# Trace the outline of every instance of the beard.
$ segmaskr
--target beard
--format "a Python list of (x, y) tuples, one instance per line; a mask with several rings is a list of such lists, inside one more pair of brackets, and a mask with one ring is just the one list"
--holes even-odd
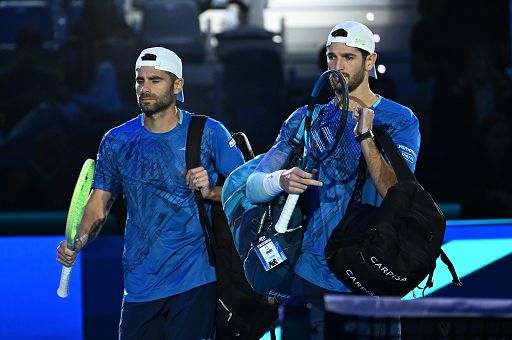
[(363, 81), (364, 80), (365, 74), (364, 64), (362, 64), (360, 70), (355, 74), (349, 78), (349, 83), (348, 81), (347, 85), (349, 92), (353, 92), (354, 90), (358, 88)]
[[(160, 112), (164, 111), (175, 103), (175, 97), (172, 95), (170, 90), (166, 95), (160, 96), (150, 95), (142, 96), (138, 98), (138, 103), (139, 107), (144, 114), (148, 117), (150, 117)], [(152, 102), (143, 102), (147, 99), (152, 99)]]
[[(364, 66), (362, 63), (360, 70), (355, 74), (348, 79), (347, 86), (349, 93), (354, 91), (354, 90), (358, 88), (363, 81), (365, 76), (366, 76)], [(331, 80), (331, 84), (332, 86), (335, 90), (336, 96), (341, 96), (343, 93), (343, 87), (341, 84), (340, 80), (336, 77), (332, 77)]]

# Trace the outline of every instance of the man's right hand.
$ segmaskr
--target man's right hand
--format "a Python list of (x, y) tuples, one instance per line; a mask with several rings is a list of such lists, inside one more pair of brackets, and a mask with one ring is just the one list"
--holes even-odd
[(70, 250), (67, 246), (67, 241), (65, 240), (61, 241), (57, 249), (57, 261), (65, 266), (70, 267), (74, 265), (78, 253), (81, 249), (82, 247), (82, 243), (78, 238), (75, 242), (73, 250)]
[(309, 186), (322, 186), (323, 182), (316, 180), (312, 178), (317, 171), (315, 168), (311, 173), (303, 170), (298, 167), (294, 167), (290, 169), (283, 172), (280, 177), (279, 183), (282, 189), (288, 193), (296, 194), (300, 194), (304, 192)]

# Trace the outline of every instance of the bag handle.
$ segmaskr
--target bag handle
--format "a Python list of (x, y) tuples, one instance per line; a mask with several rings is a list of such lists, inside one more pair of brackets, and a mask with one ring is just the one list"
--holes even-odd
[[(288, 143), (292, 148), (294, 151), (304, 143), (303, 139), (306, 127), (306, 116), (307, 118), (306, 114), (302, 119), (294, 135), (293, 135), (289, 138)], [(324, 109), (326, 105), (315, 105), (311, 118), (314, 121), (318, 116), (320, 112), (320, 111)], [(311, 122), (308, 123), (311, 124)], [(308, 109), (309, 111), (309, 106)]]
[[(187, 133), (187, 141), (185, 154), (187, 170), (200, 166), (200, 151), (203, 132), (206, 121), (208, 117), (203, 115), (192, 115), (189, 127)], [(194, 190), (194, 199), (198, 207), (200, 222), (204, 233), (208, 257), (210, 265), (215, 266), (215, 259), (213, 250), (216, 244), (212, 226), (209, 219), (201, 192), (198, 190)]]

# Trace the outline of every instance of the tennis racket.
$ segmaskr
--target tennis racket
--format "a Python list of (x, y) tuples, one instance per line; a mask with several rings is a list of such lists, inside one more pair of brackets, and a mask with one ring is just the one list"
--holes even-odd
[[(92, 159), (87, 159), (84, 163), (81, 170), (74, 189), (67, 217), (65, 234), (68, 248), (73, 251), (76, 234), (77, 236), (78, 227), (83, 215), (84, 209), (90, 193), (95, 167), (95, 161)], [(61, 273), (60, 283), (57, 292), (59, 297), (63, 298), (68, 297), (70, 277), (72, 267), (68, 267), (63, 265)]]
[[(339, 71), (333, 70), (328, 70), (321, 75), (317, 81), (312, 91), (310, 101), (305, 116), (304, 148), (301, 166), (305, 171), (309, 172), (333, 153), (342, 137), (347, 122), (348, 110), (348, 88), (345, 80), (343, 76)], [(275, 226), (276, 232), (281, 233), (286, 232), (291, 216), (298, 201), (299, 194), (289, 194), (279, 219)], [(315, 110), (316, 105), (323, 105), (322, 109)]]

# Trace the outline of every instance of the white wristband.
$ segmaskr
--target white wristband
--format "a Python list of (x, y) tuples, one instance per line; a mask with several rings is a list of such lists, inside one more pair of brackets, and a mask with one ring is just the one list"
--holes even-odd
[(282, 169), (284, 170), (278, 170), (266, 175), (265, 176), (263, 180), (263, 187), (266, 193), (271, 196), (275, 196), (283, 191), (283, 189), (280, 185), (279, 181), (281, 174), (287, 170)]

